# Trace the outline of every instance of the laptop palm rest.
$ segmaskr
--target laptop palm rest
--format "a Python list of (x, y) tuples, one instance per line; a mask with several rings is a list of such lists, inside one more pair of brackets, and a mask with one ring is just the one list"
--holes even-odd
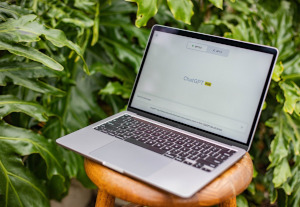
[(103, 161), (103, 164), (109, 166), (109, 167), (114, 166), (118, 166), (118, 169), (115, 170), (128, 173), (132, 175), (147, 177), (162, 168), (173, 161), (166, 158), (145, 149), (123, 141), (117, 140), (93, 151), (90, 154), (94, 159)]

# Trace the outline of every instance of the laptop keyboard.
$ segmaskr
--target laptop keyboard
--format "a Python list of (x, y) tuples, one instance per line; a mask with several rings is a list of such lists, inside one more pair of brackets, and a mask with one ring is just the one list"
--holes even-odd
[(126, 114), (96, 127), (94, 129), (139, 146), (163, 155), (167, 157), (194, 167), (205, 171), (209, 173), (235, 153), (235, 151), (203, 140), (198, 139), (152, 123), (146, 121)]

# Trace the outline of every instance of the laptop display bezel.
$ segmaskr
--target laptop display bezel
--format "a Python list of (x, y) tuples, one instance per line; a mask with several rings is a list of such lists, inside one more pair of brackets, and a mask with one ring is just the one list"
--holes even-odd
[[(127, 110), (143, 116), (178, 128), (184, 130), (203, 136), (210, 138), (216, 141), (243, 148), (248, 151), (254, 136), (255, 130), (257, 126), (259, 119), (264, 100), (266, 96), (267, 92), (271, 79), (272, 72), (277, 59), (278, 54), (278, 50), (276, 48), (245, 42), (226, 38), (194, 32), (173, 28), (158, 25), (154, 25), (152, 29), (148, 41), (140, 67), (140, 69), (137, 75), (130, 98), (128, 104)], [(152, 113), (136, 108), (132, 106), (132, 101), (143, 69), (144, 63), (147, 57), (148, 51), (155, 31), (165, 32), (168, 33), (197, 39), (238, 47), (251, 50), (272, 54), (273, 56), (270, 66), (260, 98), (248, 137), (247, 142), (245, 143), (227, 137), (203, 130), (203, 129), (190, 126)]]

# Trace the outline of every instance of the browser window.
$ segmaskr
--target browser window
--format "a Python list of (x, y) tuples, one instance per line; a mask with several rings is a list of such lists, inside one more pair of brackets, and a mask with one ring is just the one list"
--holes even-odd
[(256, 94), (261, 94), (263, 89), (273, 55), (237, 47), (162, 32), (155, 31), (142, 71), (132, 102), (132, 106), (141, 110), (183, 123), (210, 132), (236, 140), (243, 143), (247, 142), (248, 137), (260, 97)]

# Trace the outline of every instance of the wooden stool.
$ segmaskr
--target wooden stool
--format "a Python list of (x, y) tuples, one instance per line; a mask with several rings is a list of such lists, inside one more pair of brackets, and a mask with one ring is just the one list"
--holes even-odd
[(242, 159), (213, 181), (190, 198), (184, 199), (160, 190), (149, 185), (121, 174), (88, 159), (85, 159), (85, 170), (88, 176), (98, 188), (98, 192), (96, 204), (96, 207), (114, 207), (114, 198), (117, 197), (123, 200), (131, 202), (136, 204), (150, 206), (163, 206), (161, 207), (174, 206), (178, 207), (185, 206), (191, 207), (194, 206), (209, 206), (218, 204), (223, 207), (236, 206), (236, 196), (246, 189), (252, 180), (253, 168), (252, 160), (247, 152), (246, 154)]

